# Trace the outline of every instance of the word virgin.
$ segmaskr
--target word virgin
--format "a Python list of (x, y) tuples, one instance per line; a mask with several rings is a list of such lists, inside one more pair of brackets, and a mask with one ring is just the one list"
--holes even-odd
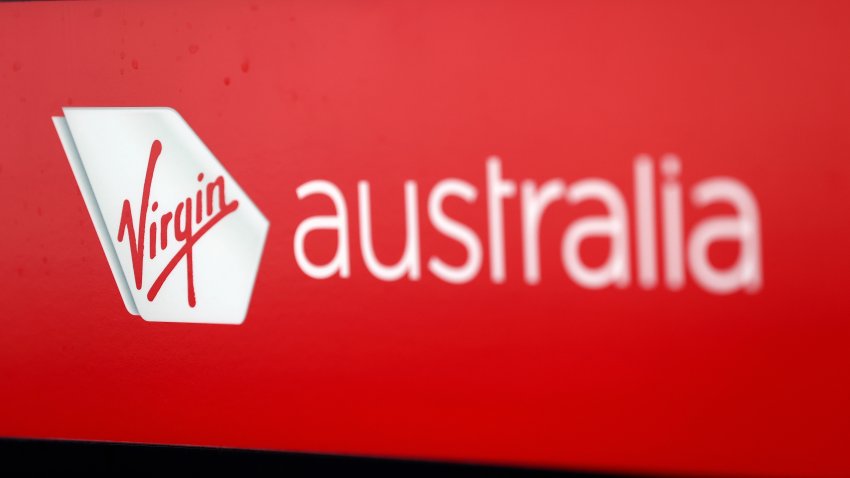
[[(150, 195), (156, 163), (162, 151), (162, 143), (158, 140), (154, 140), (151, 147), (137, 221), (135, 223), (130, 199), (124, 199), (117, 238), (119, 242), (123, 242), (126, 234), (129, 244), (136, 288), (141, 291), (145, 258), (145, 231), (148, 230), (148, 257), (151, 261), (156, 258), (157, 252), (165, 251), (171, 236), (180, 246), (156, 278), (147, 293), (147, 300), (153, 301), (166, 280), (180, 262), (185, 258), (187, 273), (187, 299), (190, 307), (194, 307), (196, 303), (193, 274), (193, 255), (192, 248), (197, 241), (222, 219), (238, 208), (238, 201), (227, 202), (225, 198), (225, 185), (223, 176), (219, 176), (196, 191), (193, 209), (193, 199), (190, 195), (177, 204), (175, 211), (164, 213), (159, 219), (148, 222), (148, 208), (152, 212), (156, 212), (159, 206), (157, 200), (150, 204)], [(202, 182), (205, 176), (201, 172), (197, 177), (198, 182)], [(206, 223), (197, 229), (192, 228), (201, 224), (206, 218)], [(216, 212), (213, 198), (218, 197)]]

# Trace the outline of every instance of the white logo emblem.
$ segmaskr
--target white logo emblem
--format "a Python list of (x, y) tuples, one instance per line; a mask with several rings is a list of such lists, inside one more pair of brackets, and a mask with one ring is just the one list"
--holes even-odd
[(245, 319), (269, 224), (263, 215), (178, 113), (171, 108), (63, 108), (64, 117), (53, 117), (54, 123), (106, 255), (127, 310), (147, 321), (230, 324), (241, 324)]

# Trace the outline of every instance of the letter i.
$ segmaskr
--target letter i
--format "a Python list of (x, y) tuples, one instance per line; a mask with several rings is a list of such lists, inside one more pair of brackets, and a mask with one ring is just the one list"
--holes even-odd
[[(156, 257), (157, 245), (157, 225), (156, 221), (152, 221), (150, 226), (149, 233), (149, 255), (150, 259), (154, 259)], [(154, 201), (150, 210), (154, 212), (158, 209), (158, 202)]]
[[(196, 198), (196, 223), (199, 224), (201, 223), (203, 216), (203, 209), (202, 207), (203, 203), (202, 199), (202, 195), (203, 187), (197, 191)], [(204, 173), (200, 173), (197, 177), (198, 182), (202, 181), (204, 177)]]
[(685, 280), (683, 253), (682, 187), (678, 180), (681, 169), (680, 159), (674, 154), (667, 154), (662, 158), (661, 169), (664, 179), (661, 191), (664, 222), (664, 239), (665, 275), (667, 287), (672, 290), (679, 290), (684, 286)]

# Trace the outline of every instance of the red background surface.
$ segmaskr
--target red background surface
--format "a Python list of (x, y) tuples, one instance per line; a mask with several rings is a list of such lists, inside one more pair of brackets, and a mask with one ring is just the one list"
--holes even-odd
[[(850, 309), (846, 274), (850, 265), (850, 10), (845, 2), (611, 2), (509, 1), (225, 3), (196, 2), (0, 4), (0, 435), (250, 447), (612, 470), (784, 475), (850, 475)], [(684, 291), (583, 290), (567, 279), (560, 265), (558, 242), (563, 228), (586, 209), (553, 205), (543, 222), (541, 285), (522, 284), (518, 201), (506, 201), (508, 282), (491, 285), (486, 262), (476, 281), (460, 286), (443, 283), (426, 271), (420, 282), (382, 283), (369, 274), (360, 258), (356, 224), (356, 180), (371, 180), (378, 256), (392, 262), (402, 250), (402, 181), (413, 178), (420, 184), (420, 211), (426, 211), (425, 192), (442, 177), (461, 177), (483, 189), (485, 156), (501, 155), (506, 177), (520, 179), (606, 177), (632, 198), (631, 161), (638, 152), (680, 154), (685, 186), (712, 175), (732, 175), (749, 185), (761, 205), (764, 287), (757, 295), (712, 296), (689, 282)], [(64, 106), (171, 106), (179, 111), (272, 222), (248, 318), (241, 327), (147, 323), (126, 313), (50, 118)], [(294, 227), (307, 216), (330, 211), (322, 199), (296, 200), (295, 187), (316, 177), (332, 180), (346, 193), (351, 218), (352, 278), (316, 281), (299, 272), (292, 253)], [(464, 250), (422, 220), (422, 252), (462, 262)], [(474, 206), (448, 203), (448, 211), (486, 236), (486, 212), (482, 195)], [(308, 246), (317, 260), (332, 254), (333, 236), (315, 237)], [(686, 207), (688, 226), (709, 213)]]

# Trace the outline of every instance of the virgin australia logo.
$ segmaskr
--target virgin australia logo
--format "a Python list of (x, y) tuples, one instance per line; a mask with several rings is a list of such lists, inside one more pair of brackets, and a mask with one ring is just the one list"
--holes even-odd
[(128, 311), (148, 321), (236, 324), (244, 322), (269, 223), (253, 203), (175, 110), (168, 108), (64, 108), (64, 117), (54, 117), (54, 122)]

